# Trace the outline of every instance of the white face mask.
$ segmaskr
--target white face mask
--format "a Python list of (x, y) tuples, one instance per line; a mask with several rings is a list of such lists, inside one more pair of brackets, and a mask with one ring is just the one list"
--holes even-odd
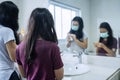
[(105, 38), (107, 38), (109, 36), (108, 32), (103, 32), (105, 33), (100, 33), (100, 37)]
[(78, 30), (78, 26), (74, 26), (74, 24), (71, 28), (73, 29), (71, 30), (77, 31)]

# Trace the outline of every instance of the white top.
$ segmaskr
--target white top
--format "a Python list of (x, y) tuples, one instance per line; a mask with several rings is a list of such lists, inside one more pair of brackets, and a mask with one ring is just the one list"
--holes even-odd
[(12, 30), (9, 28), (5, 27), (1, 25), (0, 26), (0, 80), (9, 80), (10, 77), (14, 70), (14, 62), (12, 61), (11, 60), (8, 54), (6, 47), (6, 43), (10, 41), (11, 40), (15, 40), (14, 34)]
[[(74, 40), (72, 41), (71, 42), (71, 46), (68, 48), (72, 51), (78, 51), (79, 53), (79, 51), (83, 52), (85, 48), (80, 47)], [(78, 40), (82, 41), (88, 38), (86, 34), (84, 32), (83, 34), (83, 38), (82, 38)]]

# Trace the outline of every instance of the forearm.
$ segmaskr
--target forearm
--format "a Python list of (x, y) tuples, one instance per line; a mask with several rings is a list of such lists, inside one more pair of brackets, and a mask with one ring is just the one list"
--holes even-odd
[(55, 74), (56, 80), (62, 80), (64, 75), (63, 76), (64, 72), (64, 69), (62, 68), (55, 70)]
[(79, 46), (83, 48), (87, 48), (87, 44), (78, 40), (79, 39), (74, 39), (74, 40)]
[(96, 54), (98, 54), (98, 48), (96, 48)]
[(21, 65), (18, 65), (19, 71), (22, 77), (25, 78), (26, 78), (24, 71)]
[(110, 49), (106, 46), (104, 46), (103, 49), (107, 52), (108, 56), (114, 56), (115, 54), (115, 52), (111, 49)]

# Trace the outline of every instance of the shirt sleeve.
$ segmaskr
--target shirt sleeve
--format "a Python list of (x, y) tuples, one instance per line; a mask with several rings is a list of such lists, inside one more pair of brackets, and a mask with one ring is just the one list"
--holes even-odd
[(19, 45), (16, 50), (16, 61), (19, 65), (23, 65), (22, 64), (20, 60), (19, 48)]
[(5, 28), (3, 32), (3, 36), (4, 44), (5, 44), (10, 41), (13, 40), (15, 40), (14, 34), (12, 30), (8, 28)]
[(88, 37), (86, 33), (83, 33), (83, 39), (87, 39)]
[(61, 68), (62, 66), (63, 68), (63, 63), (60, 55), (60, 51), (58, 46), (55, 46), (53, 50), (52, 57), (53, 66), (54, 70), (57, 69)]

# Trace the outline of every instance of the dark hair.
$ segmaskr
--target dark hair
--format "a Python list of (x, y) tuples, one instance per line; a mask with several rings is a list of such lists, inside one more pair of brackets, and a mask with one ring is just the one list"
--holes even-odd
[(26, 37), (26, 42), (25, 40), (26, 44), (25, 52), (26, 54), (26, 61), (28, 64), (32, 64), (31, 63), (34, 59), (35, 57), (33, 53), (34, 53), (33, 50), (34, 52), (36, 40), (41, 37), (43, 40), (49, 41), (53, 42), (58, 43), (57, 37), (56, 34), (54, 27), (54, 23), (53, 18), (51, 14), (48, 10), (49, 9), (43, 8), (36, 8), (31, 14), (29, 21), (28, 27), (28, 31)]
[(19, 11), (17, 7), (13, 2), (9, 1), (5, 1), (1, 3), (0, 4), (0, 25), (3, 25), (4, 27), (8, 27), (12, 29), (14, 33), (16, 42), (18, 44), (19, 43), (19, 39), (17, 33), (18, 27), (19, 29), (18, 22), (18, 15)]
[[(107, 22), (103, 22), (101, 23), (99, 28), (105, 28), (108, 32), (109, 37), (108, 35), (107, 40), (106, 46), (110, 47), (111, 45), (112, 47), (113, 41), (113, 32), (110, 26)], [(99, 42), (102, 42), (103, 40), (102, 36), (101, 38), (100, 36)]]
[(72, 21), (77, 21), (79, 23), (79, 27), (77, 31), (73, 31), (71, 28), (70, 33), (71, 33), (76, 35), (77, 39), (79, 39), (83, 37), (83, 30), (84, 26), (82, 18), (78, 16), (77, 16), (75, 17), (74, 17)]

